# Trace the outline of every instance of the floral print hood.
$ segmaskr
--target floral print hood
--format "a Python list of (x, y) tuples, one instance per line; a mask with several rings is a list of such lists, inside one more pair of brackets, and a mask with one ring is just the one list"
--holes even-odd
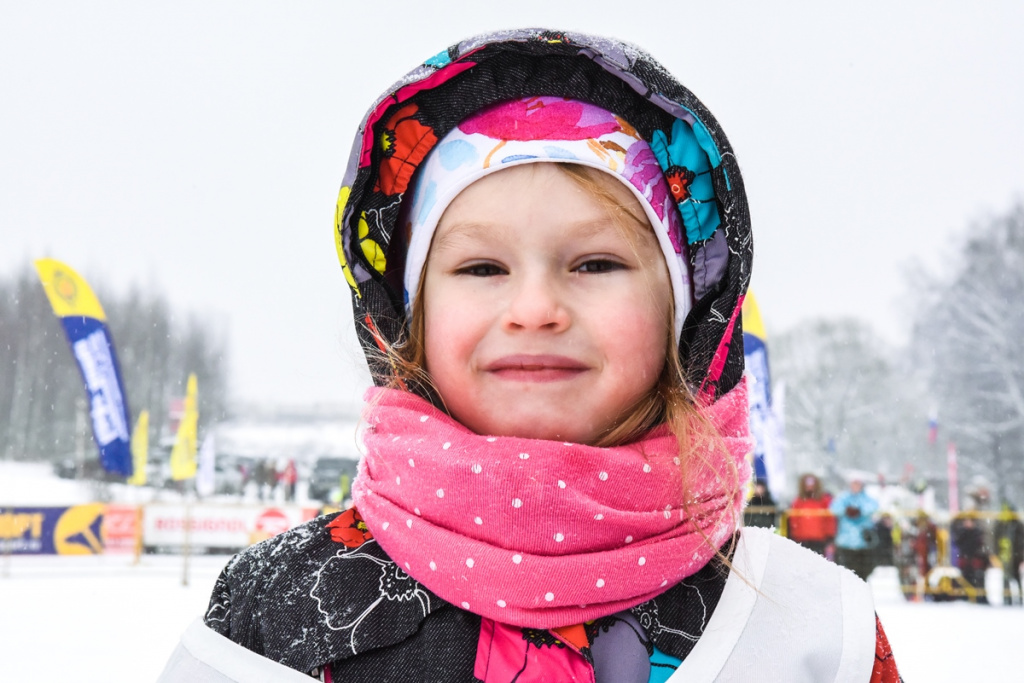
[(752, 248), (749, 212), (740, 171), (728, 140), (707, 108), (649, 55), (628, 43), (571, 32), (524, 29), (486, 34), (462, 41), (430, 58), (392, 86), (372, 106), (359, 127), (339, 195), (335, 223), (335, 243), (344, 275), (351, 289), (357, 331), (377, 383), (385, 383), (390, 372), (378, 349), (401, 340), (407, 320), (403, 280), (408, 236), (403, 227), (416, 171), (439, 141), (467, 117), (494, 104), (534, 96), (563, 97), (595, 104), (625, 119), (654, 151), (684, 228), (693, 301), (680, 336), (679, 353), (692, 389), (710, 403), (737, 385), (744, 369), (740, 308), (751, 276)]

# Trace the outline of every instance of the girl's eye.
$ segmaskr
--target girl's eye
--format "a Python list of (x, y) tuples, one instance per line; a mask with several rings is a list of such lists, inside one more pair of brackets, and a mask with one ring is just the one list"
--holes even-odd
[(620, 262), (607, 259), (591, 259), (584, 262), (575, 269), (577, 272), (586, 273), (599, 273), (615, 271), (624, 269), (627, 267)]
[(492, 263), (477, 263), (460, 268), (455, 272), (462, 274), (478, 277), (490, 277), (505, 274), (506, 272), (504, 269)]

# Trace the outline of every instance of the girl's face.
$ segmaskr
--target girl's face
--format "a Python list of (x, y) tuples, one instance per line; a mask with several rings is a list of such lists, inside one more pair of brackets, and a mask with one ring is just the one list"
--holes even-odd
[[(654, 388), (665, 363), (671, 318), (671, 287), (665, 260), (651, 229), (622, 228), (598, 200), (550, 163), (534, 163), (499, 171), (472, 184), (449, 205), (435, 232), (425, 269), (422, 298), (427, 369), (450, 414), (474, 433), (593, 443), (625, 416), (638, 401)], [(604, 187), (637, 216), (645, 215), (631, 192), (617, 179), (601, 178)]]

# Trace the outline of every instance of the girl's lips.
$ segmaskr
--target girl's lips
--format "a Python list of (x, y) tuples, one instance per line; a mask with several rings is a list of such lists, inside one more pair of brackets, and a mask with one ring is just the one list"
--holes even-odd
[(578, 376), (589, 369), (586, 364), (571, 358), (555, 355), (535, 355), (517, 354), (500, 358), (487, 364), (484, 368), (487, 372), (502, 379), (513, 381), (540, 382), (547, 382), (571, 379)]

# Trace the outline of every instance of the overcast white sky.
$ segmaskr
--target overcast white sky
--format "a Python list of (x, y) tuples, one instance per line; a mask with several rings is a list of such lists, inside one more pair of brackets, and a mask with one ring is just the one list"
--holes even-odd
[(1003, 211), (1024, 195), (1024, 3), (864, 2), (842, 4), (685, 2), (397, 2), (16, 2), (0, 2), (0, 274), (7, 275), (44, 254), (66, 261), (94, 283), (122, 290), (132, 283), (163, 289), (179, 310), (194, 310), (227, 321), (234, 397), (257, 402), (348, 402), (368, 381), (352, 332), (348, 292), (337, 264), (331, 234), (335, 200), (356, 125), (373, 99), (407, 70), (460, 38), (495, 28), (535, 25), (618, 36), (644, 46), (709, 106), (734, 144), (751, 201), (756, 251), (753, 282), (770, 334), (815, 316), (850, 315), (868, 319), (892, 342), (906, 338), (903, 270), (913, 259), (939, 265), (972, 221)]

